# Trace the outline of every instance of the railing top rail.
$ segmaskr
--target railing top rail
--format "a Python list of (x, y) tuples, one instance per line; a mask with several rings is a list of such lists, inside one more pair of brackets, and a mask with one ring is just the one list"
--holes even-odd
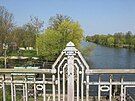
[(57, 72), (53, 69), (0, 69), (0, 74), (13, 73), (31, 73), (29, 74), (36, 73), (40, 73), (45, 74), (43, 73), (47, 74), (52, 73), (52, 74)]
[(135, 74), (135, 69), (88, 69), (90, 70), (86, 70), (86, 74), (88, 75), (97, 74)]

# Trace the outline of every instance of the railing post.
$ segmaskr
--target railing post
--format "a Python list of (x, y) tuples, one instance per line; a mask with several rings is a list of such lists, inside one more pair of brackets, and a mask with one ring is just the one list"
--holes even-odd
[(124, 95), (123, 88), (124, 90), (123, 81), (123, 75), (121, 78), (121, 101), (124, 101)]
[(34, 101), (37, 101), (37, 94), (36, 85), (35, 81), (36, 83), (36, 75), (34, 75)]
[(3, 101), (6, 101), (6, 93), (5, 80), (5, 75), (3, 75), (2, 78), (2, 83), (3, 95)]
[(25, 101), (28, 101), (28, 87), (27, 80), (27, 76), (25, 76)]
[(98, 91), (98, 101), (102, 100), (101, 99), (101, 84), (100, 86), (101, 80), (101, 75), (99, 75), (98, 81), (99, 79)]
[(68, 101), (74, 101), (74, 56), (68, 56)]
[(46, 101), (46, 91), (45, 78), (45, 74), (43, 74), (43, 101)]
[(89, 101), (89, 75), (87, 75), (86, 78), (86, 101)]
[(68, 71), (67, 86), (67, 95), (68, 93), (67, 97), (67, 101), (74, 101), (74, 60), (75, 50), (76, 50), (74, 46), (76, 46), (71, 42), (69, 42), (66, 47), (65, 51), (67, 56), (67, 65)]
[(13, 79), (13, 75), (11, 75), (11, 101), (14, 101), (14, 92)]
[(53, 101), (56, 101), (55, 96), (56, 98), (55, 93), (55, 75), (53, 73), (52, 78), (53, 85), (52, 83), (53, 93)]
[(111, 74), (109, 78), (110, 80), (110, 86), (109, 97), (109, 101), (112, 101), (112, 76)]

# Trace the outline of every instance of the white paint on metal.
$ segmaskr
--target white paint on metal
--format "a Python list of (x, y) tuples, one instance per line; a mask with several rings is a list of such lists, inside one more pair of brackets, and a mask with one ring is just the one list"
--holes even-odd
[(5, 75), (6, 74), (2, 75), (2, 84), (3, 96), (3, 101), (6, 101), (6, 93), (5, 80)]
[(56, 96), (55, 91), (56, 91), (55, 86), (55, 75), (52, 75), (52, 79), (53, 85), (52, 83), (53, 93), (53, 101), (56, 101), (55, 96)]
[(39, 84), (40, 85), (36, 85), (36, 89), (40, 91), (44, 90), (43, 89), (43, 85)]
[[(36, 78), (34, 75), (34, 101), (37, 101), (37, 90), (39, 89), (38, 85), (35, 84)], [(42, 88), (43, 88), (43, 87), (42, 86)]]
[(46, 101), (46, 91), (45, 78), (45, 74), (43, 74), (43, 101)]
[(68, 93), (67, 98), (68, 96), (67, 101), (74, 101), (74, 56), (68, 56), (67, 62), (68, 68), (67, 66), (68, 70), (68, 74), (67, 81), (68, 82), (67, 85), (67, 95)]
[(109, 94), (109, 101), (112, 101), (112, 75), (110, 75), (109, 79), (110, 81), (110, 83), (109, 88), (110, 86), (109, 91), (110, 89)]
[(105, 85), (104, 86), (100, 86), (100, 90), (103, 92), (108, 92), (110, 89), (110, 87)]

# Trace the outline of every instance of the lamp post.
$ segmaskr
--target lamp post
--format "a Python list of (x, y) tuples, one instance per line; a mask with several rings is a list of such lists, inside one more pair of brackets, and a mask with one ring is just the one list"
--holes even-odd
[(7, 53), (8, 45), (5, 43), (3, 43), (4, 55), (4, 66), (6, 69), (7, 65)]

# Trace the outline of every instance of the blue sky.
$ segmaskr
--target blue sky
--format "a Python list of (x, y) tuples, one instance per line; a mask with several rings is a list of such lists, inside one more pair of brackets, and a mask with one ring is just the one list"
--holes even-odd
[(84, 30), (86, 35), (92, 35), (96, 33), (107, 34), (109, 33), (112, 34), (116, 32), (126, 32), (130, 30), (131, 31), (134, 33), (135, 33), (135, 0), (0, 0), (0, 5), (5, 6), (6, 9), (14, 15), (15, 23), (18, 25), (22, 25), (26, 23), (26, 22), (30, 20), (30, 16), (36, 16), (45, 21), (45, 27), (46, 27), (48, 23), (48, 19), (52, 16), (54, 16), (57, 14), (61, 14), (70, 16), (73, 20), (81, 22), (80, 23), (80, 24)]

